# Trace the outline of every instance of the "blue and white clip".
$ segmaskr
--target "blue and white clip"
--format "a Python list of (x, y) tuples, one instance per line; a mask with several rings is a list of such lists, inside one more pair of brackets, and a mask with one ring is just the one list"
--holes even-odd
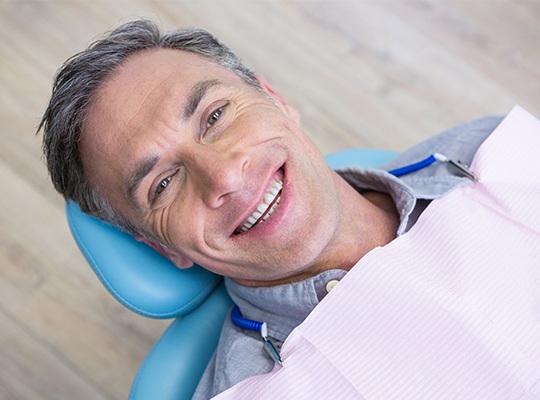
[(243, 318), (237, 305), (234, 305), (231, 312), (231, 319), (234, 324), (240, 328), (255, 331), (260, 333), (263, 340), (264, 347), (265, 349), (276, 363), (280, 366), (283, 366), (283, 361), (278, 351), (268, 337), (267, 323), (247, 319)]

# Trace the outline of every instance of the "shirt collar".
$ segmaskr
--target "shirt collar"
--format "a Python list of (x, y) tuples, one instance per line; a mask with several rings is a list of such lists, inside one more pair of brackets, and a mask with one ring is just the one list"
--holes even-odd
[(415, 207), (417, 198), (414, 194), (414, 190), (401, 180), (386, 171), (378, 169), (348, 168), (336, 170), (353, 188), (360, 192), (371, 190), (377, 191), (389, 194), (392, 198), (396, 206), (400, 219), (400, 223), (397, 231), (397, 235), (405, 234), (408, 224), (408, 219)]

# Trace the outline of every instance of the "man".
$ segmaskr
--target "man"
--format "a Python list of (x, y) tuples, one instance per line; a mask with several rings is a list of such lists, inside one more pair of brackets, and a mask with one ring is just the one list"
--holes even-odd
[[(57, 75), (51, 101), (42, 121), (45, 154), (53, 183), (59, 192), (78, 203), (83, 210), (128, 231), (185, 269), (196, 263), (225, 277), (228, 290), (244, 317), (268, 323), (269, 337), (279, 346), (335, 285), (364, 255), (409, 230), (429, 202), (470, 181), (445, 165), (435, 165), (399, 179), (382, 170), (332, 172), (320, 152), (301, 130), (299, 114), (264, 79), (245, 68), (234, 54), (203, 30), (178, 30), (162, 37), (155, 26), (146, 20), (125, 24), (68, 61)], [(195, 398), (208, 398), (250, 376), (271, 371), (274, 361), (264, 352), (257, 334), (241, 329), (226, 320), (219, 347), (198, 388)], [(439, 152), (468, 164), (478, 147), (499, 123), (500, 118), (486, 118), (455, 128), (410, 150), (392, 162), (389, 168), (405, 165)]]

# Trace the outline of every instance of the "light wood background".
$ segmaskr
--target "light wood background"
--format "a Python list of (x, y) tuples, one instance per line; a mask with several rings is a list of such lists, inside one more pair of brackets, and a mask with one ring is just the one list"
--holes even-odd
[(116, 303), (96, 279), (77, 250), (66, 225), (62, 199), (51, 189), (41, 156), (40, 139), (33, 134), (48, 99), (54, 72), (66, 58), (85, 47), (94, 37), (133, 16), (151, 17), (165, 29), (181, 26), (200, 26), (213, 32), (241, 55), (246, 64), (263, 74), (303, 115), (304, 127), (325, 153), (351, 147), (374, 147), (401, 150), (429, 136), (461, 122), (484, 115), (508, 113), (516, 102), (540, 117), (540, 1), (523, 1), (149, 1), (138, 0), (114, 1), (0, 1), (0, 395), (0, 399), (125, 399), (140, 362), (170, 321), (156, 321), (137, 316)]

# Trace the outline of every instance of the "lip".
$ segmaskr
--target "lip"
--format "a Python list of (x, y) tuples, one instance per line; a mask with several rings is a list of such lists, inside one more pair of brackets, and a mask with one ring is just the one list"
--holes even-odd
[[(287, 175), (286, 166), (283, 164), (277, 168), (265, 179), (264, 184), (259, 186), (258, 195), (253, 198), (257, 199), (248, 207), (246, 212), (235, 223), (233, 231), (230, 236), (233, 238), (238, 238), (248, 236), (257, 231), (261, 231), (265, 226), (269, 228), (273, 225), (277, 224), (281, 218), (281, 209), (284, 205), (285, 201), (285, 190)], [(283, 187), (280, 194), (280, 201), (278, 206), (269, 218), (263, 222), (257, 224), (245, 232), (239, 233), (235, 233), (238, 226), (240, 226), (256, 209), (259, 204), (261, 204), (263, 197), (267, 192), (275, 175), (281, 169), (283, 176), (282, 180), (283, 182)]]

